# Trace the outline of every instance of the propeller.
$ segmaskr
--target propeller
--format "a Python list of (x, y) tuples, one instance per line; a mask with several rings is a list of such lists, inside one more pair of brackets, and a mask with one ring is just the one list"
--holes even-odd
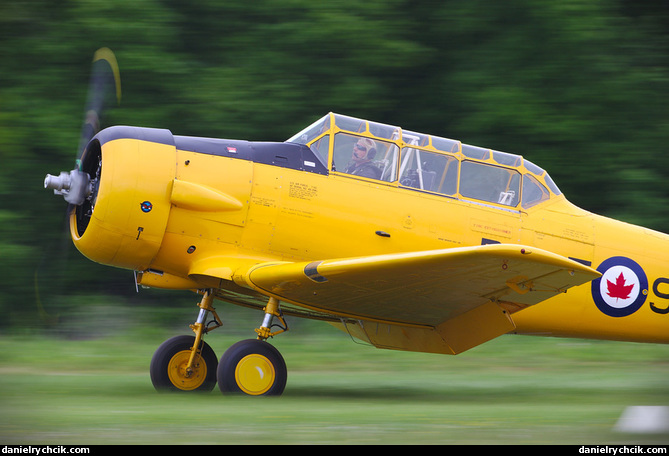
[[(54, 194), (62, 195), (68, 204), (64, 229), (69, 235), (69, 218), (74, 208), (94, 198), (97, 176), (92, 176), (82, 170), (82, 157), (90, 140), (98, 133), (103, 115), (113, 102), (120, 103), (121, 89), (119, 68), (114, 54), (109, 48), (100, 48), (95, 53), (93, 58), (85, 111), (74, 167), (70, 172), (62, 172), (57, 176), (47, 174), (43, 184), (45, 188), (54, 190)], [(58, 246), (51, 246), (36, 269), (34, 276), (35, 295), (39, 315), (45, 323), (54, 324), (58, 322), (58, 315), (50, 315), (46, 310), (41, 297), (40, 284), (49, 284), (49, 296), (54, 296), (53, 285), (62, 284), (68, 260), (68, 243), (64, 235)]]
[(121, 97), (121, 89), (119, 68), (114, 53), (108, 48), (100, 48), (94, 54), (88, 91), (86, 109), (74, 168), (68, 172), (63, 171), (57, 177), (47, 173), (44, 183), (45, 189), (54, 189), (54, 194), (62, 195), (69, 204), (68, 212), (75, 206), (80, 206), (86, 199), (92, 197), (94, 184), (90, 175), (81, 170), (81, 160), (86, 147), (90, 141), (100, 129), (102, 116), (113, 96), (119, 104)]

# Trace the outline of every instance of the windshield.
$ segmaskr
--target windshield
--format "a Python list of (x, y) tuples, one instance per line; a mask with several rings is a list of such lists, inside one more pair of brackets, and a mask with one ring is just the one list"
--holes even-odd
[(286, 142), (302, 144), (307, 145), (313, 140), (323, 133), (329, 131), (330, 117), (331, 116), (327, 115), (326, 116), (316, 121), (290, 138)]

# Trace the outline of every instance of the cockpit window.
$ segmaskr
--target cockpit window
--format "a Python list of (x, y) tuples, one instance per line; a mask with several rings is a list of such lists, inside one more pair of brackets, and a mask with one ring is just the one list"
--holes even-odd
[(453, 156), (435, 153), (410, 147), (406, 147), (401, 150), (400, 167), (400, 185), (427, 191), (450, 195), (454, 195), (457, 190), (458, 168), (458, 160)]
[(287, 140), (287, 142), (309, 145), (311, 149), (322, 162), (324, 164), (328, 164), (329, 142), (329, 135), (323, 133), (328, 133), (330, 128), (330, 116), (328, 115), (313, 123)]
[(483, 160), (489, 159), (490, 155), (490, 150), (482, 147), (468, 145), (462, 143), (461, 150), (465, 157)]
[(543, 176), (543, 178), (546, 184), (555, 195), (561, 195), (562, 192), (560, 190), (549, 175), (543, 169), (526, 159), (524, 159), (523, 162), (525, 168), (536, 176), (539, 177)]
[(521, 156), (507, 153), (498, 151), (492, 151), (493, 159), (496, 162), (502, 165), (509, 166), (513, 166), (515, 167), (520, 165), (523, 160)]
[(548, 186), (555, 195), (561, 195), (562, 193), (561, 191), (554, 182), (550, 176), (546, 173), (544, 176), (544, 180)]
[(377, 137), (391, 140), (395, 140), (399, 139), (400, 128), (380, 123), (359, 119), (338, 114), (334, 114), (335, 124), (339, 129), (351, 132), (363, 133), (367, 132)]
[(289, 142), (307, 145), (313, 140), (323, 133), (328, 131), (330, 127), (330, 116), (328, 115), (313, 123), (287, 140), (286, 142)]
[(529, 174), (523, 175), (523, 192), (521, 205), (525, 210), (550, 198), (550, 194), (547, 188), (540, 183), (536, 178)]
[(479, 200), (513, 207), (517, 206), (520, 192), (520, 173), (514, 170), (492, 165), (470, 161), (463, 161), (461, 168), (460, 193), (462, 196)]
[(310, 147), (313, 152), (321, 159), (322, 163), (327, 164), (328, 162), (329, 147), (330, 141), (330, 136), (328, 135), (323, 136), (313, 143), (312, 143)]
[(366, 137), (353, 135), (345, 133), (337, 133), (334, 140), (334, 157), (332, 167), (333, 171), (389, 182), (396, 180), (398, 148), (395, 144)]

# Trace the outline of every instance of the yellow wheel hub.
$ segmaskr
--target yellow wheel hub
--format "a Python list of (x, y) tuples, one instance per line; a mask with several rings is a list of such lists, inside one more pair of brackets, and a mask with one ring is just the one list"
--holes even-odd
[(191, 350), (184, 350), (175, 354), (171, 359), (168, 365), (168, 375), (171, 382), (174, 386), (181, 390), (188, 391), (194, 390), (203, 384), (207, 375), (207, 366), (199, 355), (196, 356), (190, 374), (186, 368), (191, 354)]
[(267, 392), (271, 388), (275, 381), (276, 375), (274, 367), (270, 361), (264, 356), (257, 354), (250, 354), (241, 359), (237, 365), (235, 371), (235, 379), (240, 389), (245, 393), (251, 395), (261, 395)]

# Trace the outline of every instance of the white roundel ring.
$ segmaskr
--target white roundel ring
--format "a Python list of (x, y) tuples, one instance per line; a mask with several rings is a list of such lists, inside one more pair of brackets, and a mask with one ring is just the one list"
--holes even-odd
[(597, 270), (602, 273), (601, 277), (592, 281), (592, 294), (594, 302), (600, 311), (612, 317), (624, 317), (632, 314), (641, 308), (645, 301), (648, 293), (648, 280), (645, 273), (639, 264), (626, 257), (618, 256), (609, 258), (601, 263)]

